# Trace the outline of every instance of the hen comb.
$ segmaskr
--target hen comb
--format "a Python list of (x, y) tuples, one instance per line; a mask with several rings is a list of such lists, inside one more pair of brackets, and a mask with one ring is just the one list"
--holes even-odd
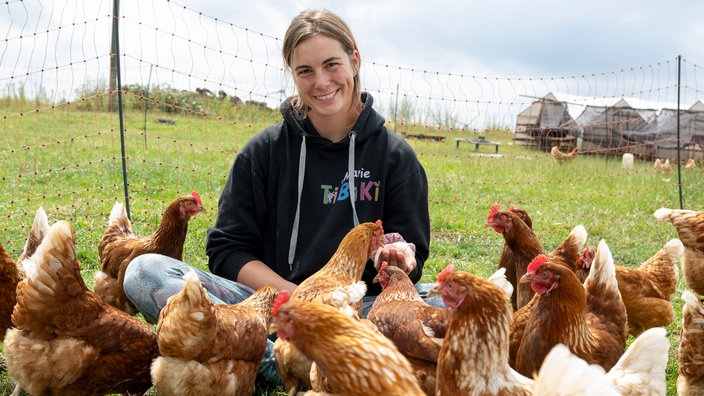
[(277, 296), (274, 301), (271, 311), (272, 316), (276, 316), (281, 305), (282, 305), (290, 300), (290, 292), (287, 290), (280, 290)]
[(533, 272), (540, 266), (546, 263), (547, 259), (546, 255), (540, 254), (533, 259), (528, 266), (527, 269), (528, 272)]
[(514, 205), (510, 205), (508, 209), (509, 211), (513, 212), (515, 211), (515, 207)]
[(498, 203), (496, 203), (492, 205), (490, 209), (490, 213), (488, 217), (487, 216), (487, 220), (489, 220), (493, 219), (495, 215), (500, 209), (500, 204)]
[(438, 276), (437, 281), (439, 282), (443, 282), (445, 278), (445, 276), (454, 272), (456, 270), (455, 269), (454, 265), (450, 264), (442, 270)]
[(383, 231), (382, 221), (380, 219), (375, 222), (375, 223), (380, 229), (381, 231), (382, 236), (384, 232)]
[(380, 267), (379, 272), (382, 272), (383, 271), (389, 266), (387, 261), (382, 261), (382, 263)]
[(195, 199), (197, 204), (199, 205), (203, 205), (201, 198), (198, 193), (194, 190), (191, 194), (194, 199)]

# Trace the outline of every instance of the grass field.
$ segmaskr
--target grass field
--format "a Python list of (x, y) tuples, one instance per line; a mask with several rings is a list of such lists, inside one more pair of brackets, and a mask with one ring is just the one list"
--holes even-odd
[[(611, 249), (617, 265), (635, 267), (654, 254), (669, 240), (677, 236), (673, 226), (656, 222), (652, 212), (661, 207), (679, 208), (680, 203), (677, 171), (666, 175), (653, 173), (651, 164), (637, 161), (633, 169), (623, 169), (618, 159), (587, 153), (564, 165), (556, 165), (548, 153), (512, 145), (510, 131), (489, 131), (480, 134), (501, 144), (498, 157), (492, 147), (456, 146), (453, 137), (475, 136), (476, 132), (444, 130), (404, 124), (404, 130), (445, 137), (443, 141), (408, 139), (425, 167), (430, 184), (431, 250), (422, 281), (430, 283), (447, 264), (486, 277), (494, 271), (504, 242), (500, 235), (483, 226), (490, 206), (497, 201), (503, 208), (511, 204), (527, 210), (533, 219), (533, 227), (547, 251), (554, 248), (576, 224), (584, 224), (589, 234), (588, 242), (595, 245), (603, 238)], [(62, 218), (73, 224), (84, 277), (89, 285), (98, 266), (97, 244), (106, 226), (110, 209), (116, 200), (124, 201), (119, 120), (115, 114), (92, 110), (83, 103), (55, 106), (6, 100), (0, 102), (5, 116), (0, 124), (0, 153), (2, 184), (0, 191), (1, 242), (15, 258), (20, 254), (37, 208), (44, 205), (51, 223)], [(184, 253), (185, 262), (207, 269), (204, 249), (206, 228), (215, 222), (218, 196), (237, 151), (253, 133), (278, 119), (277, 112), (242, 106), (223, 115), (194, 113), (128, 112), (124, 121), (131, 214), (136, 233), (143, 235), (154, 231), (164, 206), (176, 196), (198, 190), (209, 212), (191, 220)], [(692, 171), (681, 171), (684, 208), (701, 210), (704, 205), (702, 167)], [(674, 302), (678, 319), (667, 328), (671, 344), (668, 372), (668, 395), (676, 394), (677, 353), (682, 303), (678, 295), (686, 287), (682, 281)], [(0, 378), (0, 394), (9, 394), (15, 383), (6, 375)], [(258, 394), (278, 394), (277, 389), (260, 389)], [(174, 124), (155, 123), (159, 117), (168, 117)]]

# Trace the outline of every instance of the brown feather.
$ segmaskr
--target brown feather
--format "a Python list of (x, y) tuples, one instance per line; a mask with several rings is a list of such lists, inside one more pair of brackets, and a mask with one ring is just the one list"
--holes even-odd
[(122, 287), (125, 272), (129, 264), (135, 257), (147, 253), (155, 253), (181, 260), (190, 218), (205, 210), (197, 195), (188, 195), (177, 198), (171, 202), (164, 211), (160, 222), (155, 232), (148, 236), (139, 238), (133, 233), (131, 223), (122, 204), (116, 203), (111, 213), (109, 224), (98, 246), (98, 251), (101, 262), (101, 271), (96, 274), (94, 288), (95, 292), (109, 304), (132, 314), (137, 314), (137, 309), (127, 298)]
[(275, 288), (267, 285), (262, 287), (246, 300), (238, 304), (213, 304), (194, 272), (186, 281), (182, 290), (170, 298), (160, 315), (157, 328), (160, 356), (152, 366), (152, 378), (157, 389), (164, 394), (179, 395), (206, 394), (210, 395), (229, 394), (250, 394), (254, 392), (256, 374), (266, 347), (268, 327), (271, 320), (270, 310), (277, 292)]
[[(289, 301), (281, 306), (274, 318), (273, 329), (290, 331), (290, 341), (303, 354), (316, 363), (318, 370), (323, 372), (330, 387), (340, 394), (355, 396), (366, 396), (374, 394), (424, 395), (417, 382), (409, 363), (390, 340), (357, 320), (345, 315), (335, 308), (317, 302), (301, 301)], [(279, 333), (280, 340), (283, 335)]]
[(155, 333), (142, 322), (106, 304), (87, 287), (80, 274), (80, 265), (76, 258), (74, 236), (68, 223), (61, 221), (53, 225), (30, 261), (37, 267), (28, 271), (28, 277), (19, 289), (18, 298), (12, 317), (16, 329), (9, 330), (5, 338), (4, 351), (9, 372), (22, 388), (33, 394), (99, 394), (128, 392), (135, 393), (146, 391), (151, 385), (149, 366), (158, 353)]
[[(363, 223), (348, 232), (329, 261), (319, 270), (299, 284), (291, 296), (291, 301), (315, 301), (328, 304), (336, 304), (330, 297), (331, 292), (360, 281), (366, 265), (372, 254), (383, 241), (383, 229), (379, 220), (375, 223), (371, 222)], [(310, 375), (311, 361), (293, 345), (282, 340), (276, 339), (274, 347), (277, 367), (286, 389), (299, 391), (311, 388)], [(361, 300), (356, 307), (361, 316)]]

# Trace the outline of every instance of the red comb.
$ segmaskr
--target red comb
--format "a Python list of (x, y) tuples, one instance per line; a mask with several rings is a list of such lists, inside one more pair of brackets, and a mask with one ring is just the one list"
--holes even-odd
[(382, 221), (380, 219), (375, 222), (375, 223), (380, 229), (382, 234), (383, 234), (383, 230)]
[(445, 278), (446, 275), (453, 273), (455, 269), (454, 265), (450, 264), (442, 270), (438, 276), (437, 281), (439, 282), (443, 282)]
[(271, 310), (271, 315), (276, 316), (281, 305), (282, 305), (290, 300), (290, 292), (287, 290), (280, 290), (278, 293), (277, 297), (275, 298), (273, 306)]
[(489, 220), (493, 219), (495, 215), (500, 209), (500, 204), (498, 203), (496, 203), (491, 206), (489, 217), (488, 215), (487, 220)]
[(541, 265), (545, 264), (546, 260), (547, 262), (547, 258), (544, 254), (540, 254), (533, 259), (528, 266), (527, 269), (528, 272), (533, 272)]
[(515, 206), (514, 205), (510, 205), (508, 210), (512, 212), (515, 210)]
[(383, 271), (389, 266), (387, 261), (382, 261), (381, 268), (380, 266), (379, 272), (382, 272)]
[(197, 204), (199, 205), (203, 205), (202, 201), (199, 195), (196, 191), (193, 191), (191, 194), (194, 199), (195, 199)]

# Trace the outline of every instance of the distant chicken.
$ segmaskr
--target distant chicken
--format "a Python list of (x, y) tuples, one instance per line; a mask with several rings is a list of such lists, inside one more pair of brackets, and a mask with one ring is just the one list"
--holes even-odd
[[(679, 261), (684, 249), (682, 243), (679, 239), (672, 239), (659, 251), (636, 268), (630, 268), (622, 266), (615, 266), (616, 276), (620, 293), (627, 311), (629, 334), (636, 336), (648, 328), (669, 326), (674, 319), (675, 312), (672, 303), (679, 279)], [(588, 246), (584, 251), (581, 263), (590, 268), (593, 257), (594, 246)]]
[[(344, 292), (338, 293), (343, 288), (348, 287), (360, 282), (367, 262), (371, 256), (383, 243), (384, 232), (381, 221), (367, 222), (359, 225), (348, 232), (329, 261), (319, 270), (298, 285), (291, 297), (291, 301), (314, 301), (330, 305), (340, 310), (340, 303), (352, 303), (353, 298), (341, 302), (339, 298), (333, 298), (334, 295), (341, 296)], [(282, 339), (276, 339), (274, 346), (274, 352), (278, 370), (287, 391), (292, 392), (302, 391), (311, 388), (310, 376), (311, 368), (311, 362), (306, 355), (297, 350), (297, 346)], [(354, 302), (357, 313), (361, 316), (361, 295)]]
[(405, 271), (395, 266), (389, 266), (386, 262), (382, 262), (379, 272), (375, 278), (382, 285), (382, 291), (377, 297), (367, 317), (376, 327), (380, 332), (393, 341), (399, 350), (410, 362), (424, 392), (431, 394), (435, 393), (436, 366), (439, 352), (452, 315), (450, 310), (431, 306), (423, 300)]
[(87, 287), (80, 273), (80, 264), (76, 258), (75, 239), (70, 225), (63, 220), (53, 224), (30, 260), (26, 260), (27, 278), (19, 283), (17, 301), (12, 317), (14, 327), (8, 330), (4, 339), (4, 352), (8, 371), (19, 387), (34, 395), (60, 394), (64, 395), (128, 393), (135, 394), (145, 392), (151, 387), (149, 368), (152, 361), (158, 354), (156, 335), (146, 324), (105, 303)]
[(171, 257), (178, 260), (182, 259), (183, 248), (190, 218), (201, 212), (205, 212), (205, 208), (198, 193), (194, 191), (191, 195), (182, 196), (171, 202), (165, 210), (158, 228), (152, 235), (145, 237), (137, 237), (133, 232), (131, 222), (123, 205), (118, 202), (114, 205), (109, 218), (109, 224), (99, 244), (98, 249), (101, 265), (101, 271), (96, 271), (94, 288), (95, 292), (109, 304), (126, 312), (133, 315), (138, 312), (136, 308), (126, 297), (123, 287), (124, 275), (128, 265), (135, 257), (147, 253), (156, 253)]
[(697, 165), (696, 160), (693, 158), (689, 158), (686, 163), (684, 167), (685, 169), (692, 170), (696, 169)]
[(704, 211), (683, 210), (664, 208), (660, 208), (653, 213), (658, 221), (673, 224), (684, 247), (681, 263), (683, 277), (686, 285), (696, 293), (700, 295), (704, 295)]
[(619, 291), (612, 256), (607, 244), (602, 240), (598, 245), (593, 267), (584, 285), (580, 282), (573, 270), (559, 256), (551, 255), (549, 259), (541, 254), (533, 260), (521, 281), (530, 282), (533, 289), (538, 295), (534, 309), (524, 328), (521, 342), (516, 357), (516, 370), (527, 376), (537, 372), (548, 352), (559, 343), (565, 344), (575, 354), (591, 364), (599, 364), (607, 370), (614, 366), (624, 352), (627, 335), (627, 319), (626, 310)]
[(358, 396), (381, 395), (425, 395), (413, 374), (410, 363), (398, 350), (394, 343), (379, 332), (372, 329), (334, 307), (319, 302), (288, 299), (289, 293), (284, 290), (279, 293), (272, 312), (274, 318), (270, 331), (277, 333), (278, 339), (294, 345), (299, 352), (315, 362), (317, 368), (324, 373), (331, 394)]
[(666, 159), (657, 158), (654, 162), (653, 168), (656, 173), (668, 173), (672, 172), (672, 166), (670, 160), (666, 158)]
[(656, 158), (654, 161), (653, 166), (654, 171), (657, 173), (662, 172), (663, 170), (664, 160), (660, 158)]
[(504, 238), (504, 245), (497, 268), (506, 268), (506, 277), (514, 288), (515, 292), (511, 298), (511, 303), (514, 310), (518, 310), (529, 302), (535, 294), (528, 284), (519, 285), (518, 281), (525, 273), (528, 265), (537, 255), (545, 253), (542, 244), (532, 229), (532, 221), (525, 210), (517, 210), (510, 206), (508, 210), (500, 210), (500, 206), (497, 202), (491, 208), (484, 227), (491, 227)]
[(551, 150), (551, 154), (553, 157), (554, 162), (560, 164), (564, 164), (569, 162), (579, 153), (579, 149), (577, 146), (570, 151), (566, 153), (561, 151), (558, 146), (552, 146)]
[(647, 330), (634, 340), (613, 368), (605, 373), (603, 367), (595, 364), (590, 364), (574, 354), (563, 344), (556, 345), (547, 355), (541, 367), (534, 385), (533, 395), (550, 396), (567, 395), (612, 396), (664, 396), (666, 392), (666, 369), (670, 347), (665, 328), (658, 327)]
[(678, 396), (692, 396), (704, 394), (704, 305), (698, 297), (689, 290), (682, 291), (682, 298), (685, 302), (682, 312), (683, 316), (678, 349), (678, 368), (677, 391)]
[(254, 392), (256, 375), (266, 347), (268, 329), (271, 322), (271, 309), (278, 290), (266, 284), (243, 302), (234, 305), (214, 304), (201, 284), (194, 270), (183, 276), (186, 281), (181, 292), (169, 298), (159, 317), (157, 330), (160, 355), (151, 366), (152, 379), (158, 391), (166, 395), (248, 395)]

